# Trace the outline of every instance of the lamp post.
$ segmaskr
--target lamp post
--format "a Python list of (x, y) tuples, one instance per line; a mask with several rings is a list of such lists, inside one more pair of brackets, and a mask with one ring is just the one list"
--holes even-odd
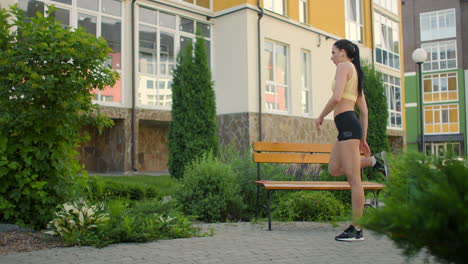
[(413, 61), (418, 65), (419, 75), (419, 96), (420, 116), (421, 132), (420, 143), (420, 148), (421, 152), (425, 153), (424, 128), (424, 119), (423, 96), (422, 75), (422, 66), (423, 62), (427, 59), (427, 52), (422, 48), (417, 48), (417, 49), (413, 51), (412, 56)]

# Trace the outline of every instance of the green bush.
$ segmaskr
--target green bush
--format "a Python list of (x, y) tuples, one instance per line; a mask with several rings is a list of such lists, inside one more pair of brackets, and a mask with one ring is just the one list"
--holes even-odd
[(121, 183), (96, 177), (90, 177), (88, 183), (88, 195), (91, 200), (98, 201), (103, 201), (120, 197), (123, 198), (127, 198), (131, 200), (141, 200), (143, 199), (161, 197), (157, 192), (157, 190), (155, 187), (136, 183)]
[(339, 217), (344, 215), (344, 205), (329, 192), (318, 192), (299, 191), (290, 193), (280, 201), (277, 205), (273, 204), (272, 214), (275, 219), (286, 221), (336, 221)]
[(370, 211), (362, 220), (362, 226), (388, 236), (400, 247), (404, 249), (404, 253), (410, 257), (425, 249), (433, 255), (443, 261), (457, 263), (465, 263), (468, 256), (468, 207), (468, 164), (466, 159), (460, 160), (450, 158), (435, 160), (431, 157), (420, 154), (410, 153), (394, 159), (391, 166), (392, 176), (386, 184), (384, 200), (385, 207)]
[(185, 213), (195, 216), (202, 221), (211, 222), (239, 219), (244, 206), (240, 192), (240, 188), (234, 174), (229, 166), (220, 162), (211, 154), (207, 154), (194, 162), (186, 168), (181, 184), (180, 190), (176, 193), (176, 197), (182, 205)]
[[(240, 193), (244, 205), (241, 217), (242, 220), (251, 220), (255, 215), (256, 210), (257, 188), (255, 182), (257, 179), (257, 163), (254, 162), (252, 152), (241, 153), (236, 149), (235, 145), (232, 144), (221, 149), (219, 156), (219, 160), (230, 167), (235, 176), (240, 187)], [(286, 174), (287, 167), (280, 164), (272, 164), (264, 163), (260, 165), (261, 180), (293, 180), (293, 176)], [(266, 203), (266, 196), (263, 190), (260, 188), (260, 197), (259, 201), (260, 207), (260, 216), (265, 216), (265, 210), (261, 210)], [(282, 197), (286, 193), (282, 192), (278, 192), (275, 196), (272, 197), (272, 203), (274, 203)]]
[(15, 4), (8, 13), (4, 8), (0, 12), (0, 183), (0, 220), (38, 228), (43, 228), (52, 218), (56, 206), (79, 196), (87, 178), (76, 158), (78, 153), (74, 150), (84, 139), (80, 134), (81, 128), (85, 125), (111, 126), (110, 120), (95, 114), (96, 107), (92, 102), (92, 91), (103, 89), (114, 84), (118, 74), (105, 64), (111, 51), (103, 37), (98, 39), (81, 28), (75, 30), (65, 29), (54, 20), (52, 13), (54, 9), (50, 7), (46, 18), (42, 15), (28, 19)]
[(96, 228), (89, 229), (88, 232), (75, 232), (73, 236), (67, 237), (61, 236), (67, 239), (69, 245), (91, 246), (102, 247), (115, 243), (132, 242), (144, 242), (161, 239), (183, 238), (195, 236), (199, 236), (199, 229), (192, 226), (191, 220), (181, 214), (175, 201), (163, 201), (156, 199), (150, 199), (138, 201), (133, 201), (122, 198), (110, 200), (106, 203), (106, 208), (110, 219)]
[(211, 78), (211, 73), (204, 38), (197, 34), (194, 51), (190, 42), (186, 49), (182, 49), (178, 57), (176, 67), (173, 72), (173, 83), (172, 90), (173, 94), (172, 111), (172, 121), (170, 125), (169, 136), (169, 170), (172, 177), (179, 179), (184, 175), (184, 169), (196, 158), (206, 152), (211, 152), (216, 155), (218, 151), (218, 144), (215, 95)]

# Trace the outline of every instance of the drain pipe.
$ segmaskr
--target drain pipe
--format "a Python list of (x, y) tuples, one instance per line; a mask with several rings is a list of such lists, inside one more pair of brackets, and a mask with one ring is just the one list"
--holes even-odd
[(132, 97), (131, 122), (131, 166), (133, 171), (137, 171), (137, 169), (135, 165), (135, 118), (136, 120), (135, 113), (136, 109), (135, 108), (135, 91), (136, 93), (135, 84), (135, 78), (136, 80), (135, 73), (135, 32), (134, 34), (135, 28), (135, 4), (136, 0), (132, 0), (131, 5), (131, 37), (132, 45), (131, 43), (132, 50), (131, 54), (132, 62), (131, 61), (132, 69)]
[[(261, 20), (264, 14), (264, 10), (260, 5), (260, 0), (257, 0), (258, 15), (257, 24), (258, 44), (257, 42), (258, 48), (258, 99), (259, 97), (258, 104), (259, 109), (258, 112), (258, 128), (259, 132), (258, 137), (258, 141), (262, 141), (262, 93), (261, 70)], [(258, 218), (259, 210), (259, 199), (260, 187), (261, 186), (257, 185), (256, 209), (255, 218), (256, 219)], [(257, 179), (259, 182), (260, 178), (260, 163), (257, 163)]]

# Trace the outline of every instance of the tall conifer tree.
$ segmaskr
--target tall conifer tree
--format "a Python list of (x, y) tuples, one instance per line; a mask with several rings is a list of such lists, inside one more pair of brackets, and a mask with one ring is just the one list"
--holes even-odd
[(201, 155), (205, 152), (212, 152), (216, 155), (218, 151), (218, 142), (216, 116), (216, 108), (215, 97), (204, 39), (198, 35), (194, 51), (191, 44), (184, 49), (180, 51), (173, 74), (173, 87), (172, 120), (169, 133), (169, 171), (172, 177), (177, 178), (182, 178), (185, 166)]

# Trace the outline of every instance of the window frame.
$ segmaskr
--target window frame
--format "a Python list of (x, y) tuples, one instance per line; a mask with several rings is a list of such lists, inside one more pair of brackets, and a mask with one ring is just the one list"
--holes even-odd
[[(140, 108), (163, 110), (170, 110), (172, 106), (172, 88), (169, 86), (172, 82), (172, 75), (169, 68), (165, 74), (160, 74), (160, 68), (162, 64), (161, 57), (161, 33), (166, 33), (173, 34), (174, 38), (174, 68), (177, 61), (177, 54), (179, 53), (181, 46), (180, 44), (181, 38), (190, 38), (192, 45), (195, 45), (196, 35), (195, 35), (198, 23), (209, 25), (209, 37), (204, 37), (205, 41), (209, 44), (210, 52), (208, 55), (208, 64), (212, 67), (213, 56), (212, 52), (213, 38), (213, 28), (212, 23), (205, 21), (198, 20), (194, 18), (172, 12), (143, 3), (139, 3), (135, 18), (137, 22), (135, 26), (136, 37), (135, 42), (136, 54), (134, 63), (136, 66), (135, 72), (136, 76), (136, 84), (137, 89), (136, 96), (137, 106)], [(156, 55), (154, 63), (155, 67), (152, 73), (140, 72), (140, 30), (141, 26), (150, 27), (156, 31), (156, 48), (150, 51)], [(140, 8), (147, 9), (156, 12), (156, 24), (147, 23), (140, 20)], [(175, 28), (171, 29), (160, 25), (160, 13), (169, 14), (175, 16)], [(186, 32), (181, 30), (181, 19), (187, 19), (192, 21), (193, 25), (193, 33)], [(147, 85), (148, 80), (153, 80), (153, 88), (156, 92), (153, 94), (147, 94), (142, 88), (143, 84)], [(155, 104), (146, 103), (142, 100), (149, 100), (147, 95), (152, 95), (154, 99)], [(160, 94), (161, 90), (167, 91), (171, 91), (169, 94)], [(165, 96), (162, 104), (160, 104), (161, 96)], [(160, 83), (164, 83), (164, 88), (160, 88)], [(146, 90), (151, 88), (143, 88)]]
[[(273, 48), (273, 57), (272, 66), (273, 80), (265, 79), (265, 83), (263, 95), (265, 106), (266, 112), (270, 113), (283, 114), (289, 114), (291, 110), (290, 105), (290, 98), (291, 94), (290, 85), (290, 46), (286, 44), (278, 42), (273, 40), (267, 39), (265, 41), (265, 45), (263, 51), (266, 52), (266, 43), (272, 44)], [(285, 64), (286, 84), (278, 83), (277, 73), (277, 56), (276, 47), (279, 46), (284, 46), (286, 53)], [(278, 95), (277, 88), (280, 87), (284, 89), (284, 97), (285, 110), (279, 110), (278, 99), (277, 101)], [(274, 95), (274, 102), (267, 102), (267, 95)], [(264, 67), (268, 67), (265, 64)]]
[[(400, 35), (399, 22), (394, 20), (387, 16), (381, 13), (375, 12), (374, 18), (375, 44), (374, 54), (375, 62), (382, 66), (391, 68), (392, 69), (401, 70), (401, 42)], [(398, 42), (394, 41), (396, 36)], [(395, 51), (396, 47), (399, 50)], [(390, 22), (390, 25), (387, 23)], [(396, 46), (395, 44), (399, 44)]]
[[(299, 22), (306, 24), (308, 24), (309, 19), (308, 14), (308, 0), (299, 0)], [(303, 10), (300, 9), (303, 8)]]
[[(301, 113), (308, 116), (312, 114), (312, 87), (311, 72), (312, 74), (311, 65), (311, 52), (308, 50), (302, 49), (300, 53), (301, 53)], [(305, 76), (306, 80), (303, 80), (303, 76)], [(308, 93), (308, 96), (304, 95)], [(305, 59), (304, 57), (305, 54)]]
[[(448, 40), (446, 41), (440, 41), (427, 43), (423, 43), (421, 46), (427, 53), (427, 60), (423, 64), (423, 72), (437, 71), (444, 70), (452, 70), (457, 69), (458, 63), (458, 59), (457, 40)], [(455, 53), (455, 58), (450, 60), (455, 60), (455, 66), (448, 69), (448, 63), (449, 59), (446, 58), (445, 60), (440, 59), (441, 50), (445, 47), (445, 54), (448, 54), (449, 46), (453, 46)], [(433, 48), (437, 50), (437, 56), (438, 56), (437, 60), (432, 60), (432, 52)], [(441, 62), (444, 61), (447, 67), (445, 68), (441, 68)], [(437, 69), (433, 69), (432, 64), (437, 63), (438, 67)], [(427, 65), (430, 65), (430, 69), (427, 69)]]
[[(387, 97), (388, 114), (387, 125), (387, 129), (398, 130), (403, 130), (403, 116), (402, 95), (401, 82), (401, 78), (394, 76), (382, 73), (382, 81), (384, 85), (386, 97)], [(396, 91), (398, 90), (400, 97), (399, 101), (400, 105), (400, 111), (397, 110), (397, 106)], [(399, 115), (400, 124), (394, 125), (392, 121), (392, 115), (393, 113), (397, 121)], [(393, 83), (389, 80), (391, 80), (391, 76), (393, 79)], [(394, 91), (392, 94), (392, 87)]]
[(100, 105), (109, 106), (120, 106), (124, 104), (125, 100), (124, 86), (125, 82), (124, 71), (125, 73), (125, 58), (126, 54), (125, 33), (125, 29), (124, 24), (126, 16), (124, 0), (120, 0), (121, 13), (119, 17), (112, 14), (104, 13), (102, 10), (102, 0), (98, 1), (98, 10), (91, 10), (79, 7), (78, 6), (78, 0), (71, 0), (71, 4), (67, 4), (50, 0), (33, 0), (44, 4), (44, 16), (48, 10), (47, 5), (53, 5), (58, 9), (69, 10), (69, 19), (70, 23), (69, 27), (77, 30), (79, 21), (78, 21), (80, 13), (96, 17), (96, 37), (102, 37), (102, 18), (104, 17), (112, 19), (120, 20), (121, 24), (121, 29), (120, 40), (121, 50), (120, 69), (116, 68), (112, 69), (119, 73), (120, 77), (116, 82), (120, 82), (120, 101), (111, 101), (99, 100), (99, 98), (106, 98), (106, 95), (101, 95), (102, 91), (98, 90), (96, 94), (92, 93), (98, 97), (97, 101), (94, 97), (92, 101)]
[[(345, 2), (345, 24), (346, 38), (352, 41), (357, 42), (361, 44), (363, 44), (364, 38), (364, 27), (363, 4), (363, 0), (344, 0)], [(348, 6), (348, 1), (355, 1), (356, 5), (356, 21), (351, 20), (348, 15), (349, 13), (350, 6)], [(360, 39), (355, 38), (351, 36), (351, 28), (355, 26), (355, 32), (359, 32), (360, 36)]]
[[(458, 73), (456, 72), (445, 72), (445, 73), (423, 74), (423, 102), (427, 104), (430, 103), (452, 102), (456, 102), (459, 100)], [(442, 92), (441, 86), (442, 88), (441, 81), (445, 76), (447, 79), (447, 90)], [(455, 78), (455, 86), (456, 84), (455, 90), (450, 90), (449, 87), (450, 82), (449, 78)], [(431, 92), (426, 92), (425, 86), (427, 80), (431, 80)], [(447, 94), (446, 95), (447, 100), (442, 100), (440, 99), (436, 101), (434, 100), (435, 94), (438, 94), (438, 97), (441, 98), (443, 93)], [(434, 90), (434, 80), (438, 80), (439, 86), (439, 90), (437, 91)], [(456, 99), (449, 99), (450, 95), (450, 91), (454, 91), (456, 94)], [(432, 100), (427, 100), (427, 95), (431, 95)]]
[[(420, 37), (421, 41), (429, 41), (441, 39), (451, 38), (455, 38), (457, 34), (456, 12), (455, 8), (446, 9), (428, 12), (424, 12), (419, 14)], [(452, 22), (453, 27), (440, 27), (442, 20), (445, 26), (450, 22)], [(453, 15), (453, 21), (449, 21), (450, 15)]]
[[(285, 16), (287, 15), (287, 7), (286, 0), (264, 0), (264, 8), (269, 11)], [(282, 6), (283, 12), (279, 12), (279, 10), (275, 10), (275, 3), (277, 2), (281, 2), (282, 4)], [(271, 1), (271, 7), (267, 6), (269, 1)]]
[[(460, 133), (460, 119), (459, 104), (438, 104), (434, 105), (424, 105), (424, 135), (443, 135), (456, 134)], [(456, 124), (458, 129), (457, 131), (448, 132), (443, 132), (443, 125), (447, 125), (450, 131), (450, 125)], [(450, 122), (450, 110), (456, 110), (457, 118), (458, 121), (454, 122)], [(427, 126), (432, 125), (434, 131), (436, 125), (440, 127), (441, 132), (428, 132)], [(432, 111), (432, 121), (430, 124), (426, 118), (429, 111)], [(443, 110), (447, 110), (447, 116), (448, 122), (443, 122)], [(435, 122), (436, 118), (436, 111), (438, 111), (439, 119), (438, 123)], [(448, 108), (441, 108), (446, 106)]]

